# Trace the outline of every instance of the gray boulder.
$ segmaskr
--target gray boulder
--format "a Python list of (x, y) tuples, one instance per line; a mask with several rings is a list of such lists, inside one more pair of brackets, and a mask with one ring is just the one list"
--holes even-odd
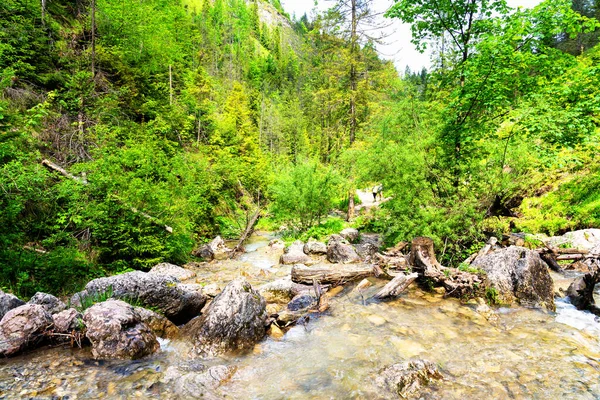
[(269, 303), (275, 303), (286, 304), (294, 297), (299, 294), (304, 292), (308, 292), (312, 290), (312, 286), (295, 283), (291, 280), (291, 276), (285, 277), (262, 285), (258, 290), (261, 296)]
[(296, 241), (284, 249), (284, 253), (280, 258), (280, 264), (288, 265), (299, 264), (312, 264), (313, 260), (309, 256), (304, 253), (304, 243), (300, 241)]
[(184, 281), (196, 277), (196, 273), (192, 271), (173, 264), (167, 263), (160, 263), (153, 267), (149, 272), (150, 274), (154, 274), (170, 276), (174, 277), (179, 280)]
[(116, 359), (137, 359), (153, 353), (159, 348), (156, 337), (149, 327), (142, 321), (141, 317), (134, 307), (120, 300), (108, 300), (108, 301), (96, 304), (86, 310), (83, 318), (87, 328), (86, 335), (92, 344), (92, 353), (95, 358)]
[(74, 308), (71, 308), (55, 314), (52, 316), (54, 324), (54, 330), (59, 333), (69, 333), (75, 330), (81, 330), (83, 326), (83, 315)]
[(16, 354), (41, 342), (44, 338), (42, 333), (46, 330), (52, 327), (53, 321), (51, 315), (41, 305), (33, 304), (25, 304), (8, 311), (0, 323), (0, 356), (11, 356)]
[(348, 243), (344, 238), (339, 235), (331, 235), (327, 247), (327, 260), (332, 263), (339, 263), (343, 264), (354, 263), (361, 261), (360, 257), (357, 253), (353, 246)]
[(50, 294), (45, 293), (41, 292), (37, 292), (28, 302), (30, 304), (37, 304), (43, 306), (50, 314), (54, 314), (58, 313), (67, 309), (66, 304), (61, 301), (56, 297)]
[(358, 230), (354, 228), (346, 228), (341, 231), (339, 235), (341, 236), (349, 242), (354, 243), (358, 242), (359, 238), (360, 238), (360, 234)]
[(213, 355), (238, 350), (249, 350), (265, 336), (266, 330), (265, 324), (267, 319), (266, 302), (252, 287), (245, 279), (236, 279), (228, 284), (223, 290), (211, 303), (201, 316), (189, 322), (184, 329), (184, 333), (192, 339), (195, 351), (202, 355)]
[(25, 302), (21, 300), (12, 294), (6, 293), (0, 290), (0, 321), (4, 317), (7, 312), (13, 309), (25, 304)]
[(400, 363), (394, 364), (381, 370), (375, 379), (376, 385), (388, 391), (397, 395), (401, 398), (410, 398), (417, 395), (421, 388), (434, 380), (443, 379), (435, 364), (428, 361), (422, 360), (414, 360)]
[(324, 243), (320, 242), (317, 241), (311, 238), (308, 241), (304, 246), (303, 249), (304, 253), (308, 255), (314, 254), (315, 255), (323, 255), (327, 253), (327, 247)]
[(287, 305), (287, 309), (290, 311), (298, 311), (306, 309), (312, 306), (317, 304), (317, 299), (313, 295), (306, 293), (300, 294), (294, 297)]
[(232, 377), (236, 370), (235, 367), (220, 365), (209, 367), (196, 363), (191, 365), (169, 366), (166, 370), (162, 380), (168, 387), (172, 388), (173, 392), (182, 398), (200, 398), (210, 400), (223, 399), (214, 392), (217, 388)]
[(219, 260), (227, 258), (229, 254), (230, 250), (226, 245), (225, 241), (219, 236), (218, 236), (208, 243), (202, 246), (197, 250), (193, 254), (194, 256), (203, 258), (205, 260), (209, 261), (215, 259)]
[(537, 252), (522, 247), (510, 246), (477, 258), (471, 266), (484, 270), (487, 275), (487, 279), (491, 286), (497, 290), (501, 302), (510, 304), (516, 302), (528, 307), (540, 307), (555, 311), (553, 281), (548, 271), (547, 264), (542, 260)]
[(200, 285), (182, 285), (175, 277), (163, 275), (146, 273), (140, 271), (136, 271), (104, 278), (94, 279), (86, 285), (85, 290), (74, 295), (71, 300), (71, 304), (78, 305), (83, 297), (90, 296), (96, 296), (112, 292), (112, 297), (118, 299), (130, 299), (141, 303), (144, 307), (155, 308), (176, 324), (182, 324), (199, 315), (206, 302), (206, 297), (202, 294)]

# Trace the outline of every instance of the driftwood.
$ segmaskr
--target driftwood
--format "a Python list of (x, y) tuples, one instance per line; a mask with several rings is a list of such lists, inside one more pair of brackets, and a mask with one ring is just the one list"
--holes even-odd
[(558, 263), (556, 255), (552, 253), (548, 253), (543, 252), (539, 253), (540, 257), (549, 267), (551, 269), (556, 272), (562, 272), (563, 270)]
[(578, 254), (562, 254), (556, 257), (556, 258), (558, 261), (565, 260), (579, 260), (585, 258), (585, 254), (581, 253), (576, 253)]
[(340, 284), (376, 275), (376, 270), (373, 265), (357, 264), (322, 264), (310, 267), (300, 264), (295, 264), (291, 270), (292, 281), (296, 283), (312, 284), (314, 279), (325, 284)]
[(567, 295), (571, 303), (579, 310), (588, 310), (597, 315), (600, 315), (600, 309), (595, 304), (594, 296), (593, 295), (596, 284), (600, 283), (600, 271), (597, 265), (595, 265), (592, 272), (590, 272), (578, 278), (573, 282), (571, 284), (567, 290)]
[(392, 298), (396, 297), (406, 290), (418, 277), (418, 273), (414, 273), (409, 275), (400, 274), (382, 288), (378, 293), (374, 295), (374, 298), (380, 300)]
[[(85, 175), (81, 177), (73, 175), (58, 165), (46, 159), (42, 160), (42, 165), (68, 178), (85, 185), (89, 184), (85, 176)], [(159, 226), (163, 226), (166, 231), (173, 234), (173, 228), (167, 225), (162, 225), (158, 219), (144, 212), (138, 210), (134, 207), (130, 207), (130, 210), (134, 213), (140, 215), (148, 220), (154, 224)]]
[(437, 260), (435, 255), (433, 242), (430, 238), (422, 237), (413, 239), (409, 262), (422, 279), (430, 279), (434, 284), (445, 287), (447, 296), (461, 297), (474, 295), (483, 288), (483, 278), (478, 275), (452, 268), (443, 267)]

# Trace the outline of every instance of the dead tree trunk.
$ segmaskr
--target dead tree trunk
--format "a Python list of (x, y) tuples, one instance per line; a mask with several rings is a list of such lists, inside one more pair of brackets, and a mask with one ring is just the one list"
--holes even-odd
[(444, 287), (446, 291), (446, 296), (461, 297), (471, 297), (476, 295), (483, 290), (484, 278), (478, 275), (452, 268), (443, 267), (437, 260), (434, 250), (434, 243), (430, 238), (422, 237), (418, 237), (413, 240), (409, 259), (409, 263), (422, 279), (429, 279), (436, 285)]
[(293, 265), (291, 273), (293, 282), (307, 284), (312, 284), (315, 279), (324, 284), (343, 284), (352, 281), (376, 275), (376, 271), (373, 265), (326, 264), (308, 267), (301, 264)]
[(261, 210), (262, 209), (258, 208), (252, 217), (248, 222), (246, 228), (240, 237), (239, 241), (233, 249), (230, 254), (230, 258), (233, 258), (237, 253), (241, 252), (243, 248), (243, 244), (248, 237), (254, 232), (254, 228), (259, 218), (260, 218)]
[(390, 299), (394, 298), (398, 296), (408, 288), (418, 277), (418, 273), (413, 273), (409, 275), (400, 274), (382, 288), (378, 293), (374, 295), (374, 298), (378, 300)]

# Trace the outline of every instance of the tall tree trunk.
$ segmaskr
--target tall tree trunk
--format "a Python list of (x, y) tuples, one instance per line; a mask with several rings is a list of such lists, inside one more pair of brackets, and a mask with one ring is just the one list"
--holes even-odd
[(92, 0), (91, 7), (91, 45), (92, 49), (91, 60), (91, 68), (92, 78), (96, 77), (95, 76), (95, 57), (96, 53), (95, 48), (95, 38), (96, 34), (95, 29), (95, 18), (96, 4), (95, 0)]
[(169, 87), (170, 101), (170, 105), (172, 105), (173, 101), (173, 95), (172, 76), (172, 67), (173, 66), (169, 65)]
[(348, 204), (347, 221), (350, 222), (355, 216), (355, 208), (354, 195), (355, 191), (354, 190), (350, 190), (348, 196)]
[(357, 27), (356, 4), (357, 0), (351, 0), (351, 13), (352, 17), (351, 26), (351, 56), (350, 79), (350, 87), (351, 91), (350, 104), (350, 145), (355, 141), (357, 124), (356, 107), (356, 103), (357, 81), (358, 77), (357, 72), (356, 59), (358, 54), (357, 47)]

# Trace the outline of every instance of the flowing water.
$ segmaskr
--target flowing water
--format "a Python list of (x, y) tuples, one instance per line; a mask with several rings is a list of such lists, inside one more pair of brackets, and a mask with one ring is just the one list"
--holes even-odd
[[(281, 340), (268, 337), (250, 354), (210, 360), (194, 360), (187, 357), (188, 343), (161, 341), (161, 351), (152, 357), (136, 361), (94, 361), (88, 349), (47, 348), (0, 362), (0, 398), (175, 398), (181, 391), (181, 383), (174, 384), (166, 380), (167, 370), (183, 371), (191, 377), (214, 365), (234, 366), (235, 372), (213, 392), (218, 396), (230, 399), (373, 399), (389, 397), (373, 386), (373, 377), (385, 366), (415, 357), (437, 363), (445, 378), (422, 391), (422, 398), (441, 399), (595, 399), (600, 398), (600, 325), (593, 315), (577, 310), (562, 300), (557, 301), (557, 313), (515, 307), (498, 309), (499, 320), (492, 324), (476, 311), (474, 306), (414, 288), (394, 302), (365, 304), (361, 295), (347, 288), (331, 299), (329, 311), (289, 330)], [(270, 252), (266, 246), (269, 237), (256, 236), (239, 260), (219, 262), (196, 267), (199, 282), (226, 284), (231, 279), (244, 275), (254, 286), (289, 274), (289, 267), (276, 267), (280, 252)], [(190, 385), (182, 399), (194, 395), (203, 399), (203, 392)], [(365, 293), (365, 299), (384, 283), (373, 278), (374, 286)]]

